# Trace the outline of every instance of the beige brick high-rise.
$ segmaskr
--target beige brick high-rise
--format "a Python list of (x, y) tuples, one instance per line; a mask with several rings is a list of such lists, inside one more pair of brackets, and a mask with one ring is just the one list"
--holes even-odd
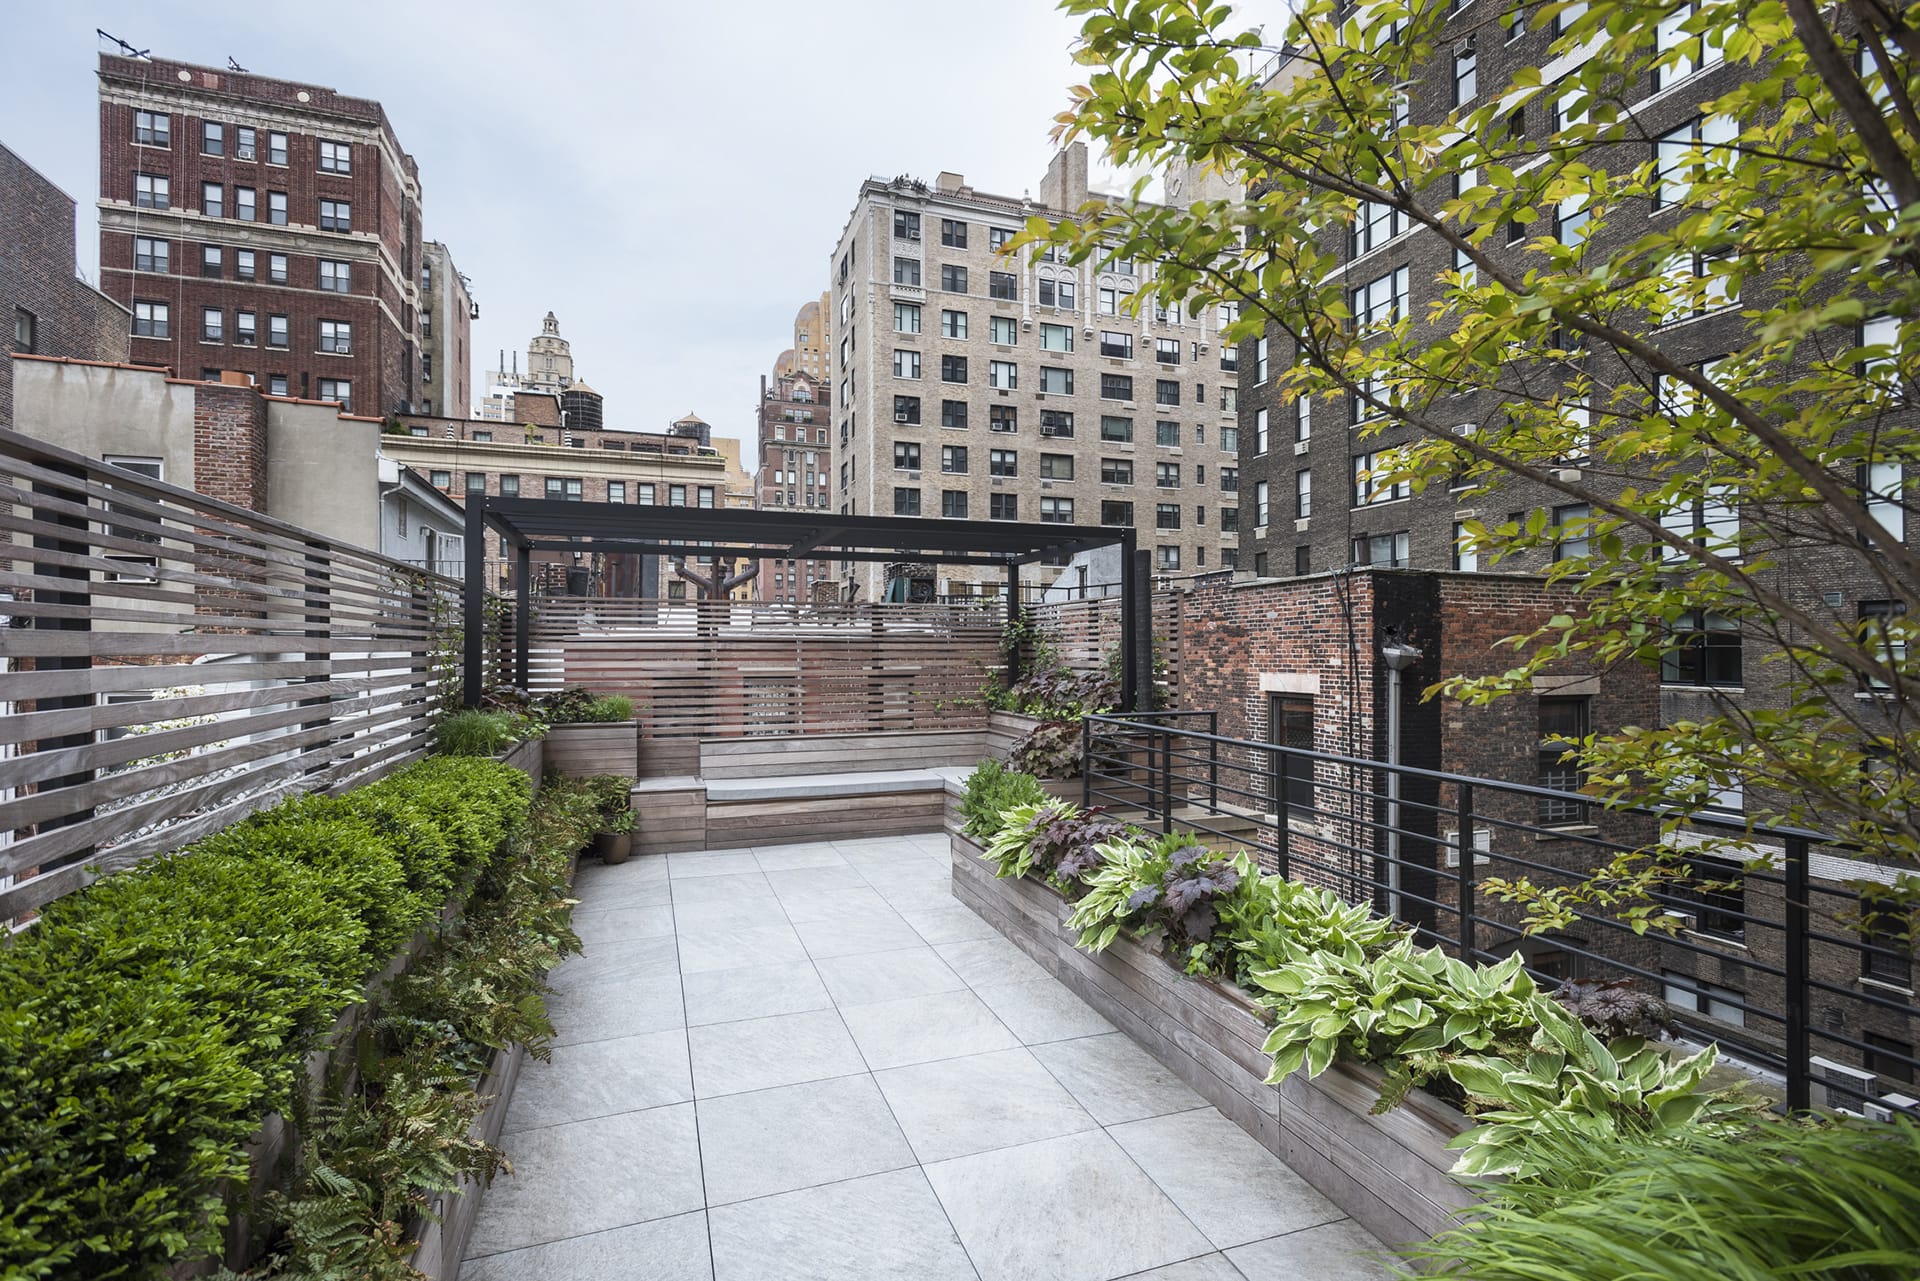
[[(835, 504), (842, 513), (1135, 526), (1163, 575), (1231, 567), (1237, 542), (1235, 351), (1218, 340), (1222, 315), (1129, 310), (1127, 298), (1150, 279), (1154, 264), (1119, 261), (1073, 265), (998, 254), (1028, 217), (1070, 218), (1088, 198), (1086, 151), (1079, 143), (1056, 154), (1035, 200), (976, 192), (960, 175), (943, 172), (932, 186), (907, 178), (863, 182), (831, 267)], [(991, 590), (996, 576), (975, 571), (941, 571), (939, 591), (967, 591), (976, 577)], [(885, 567), (854, 566), (851, 572), (869, 597), (886, 589)], [(1195, 198), (1176, 181), (1169, 184), (1172, 199)], [(1034, 582), (1051, 577), (1034, 566)]]

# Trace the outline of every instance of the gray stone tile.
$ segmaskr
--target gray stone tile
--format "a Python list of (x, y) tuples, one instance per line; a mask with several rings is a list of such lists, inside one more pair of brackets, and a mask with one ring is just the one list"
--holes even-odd
[(890, 911), (885, 914), (866, 914), (810, 920), (796, 920), (794, 925), (809, 954), (817, 961), (823, 958), (914, 948), (923, 945), (919, 935), (898, 915)]
[(1207, 1101), (1123, 1033), (1116, 1033), (1034, 1046), (1033, 1053), (1103, 1126), (1205, 1107)]
[(710, 1207), (915, 1165), (915, 1157), (871, 1075), (861, 1074), (700, 1100), (697, 1110), (707, 1203)]
[(1340, 1219), (1343, 1213), (1237, 1125), (1211, 1107), (1113, 1126), (1109, 1133), (1171, 1199), (1199, 1226), (1216, 1248), (1224, 1249)]
[(1113, 1031), (1113, 1025), (1063, 984), (1049, 977), (1035, 982), (980, 986), (974, 989), (980, 998), (1025, 1044), (1031, 1045), (1096, 1035)]
[(675, 878), (671, 884), (672, 900), (676, 908), (697, 903), (758, 904), (761, 910), (777, 912), (777, 901), (765, 876), (755, 866), (752, 870), (731, 874)]
[(1103, 1281), (1209, 1253), (1211, 1246), (1198, 1230), (1104, 1132), (1097, 1130), (930, 1164), (924, 1171), (984, 1281)]
[(1097, 1124), (1025, 1049), (1015, 1049), (882, 1071), (874, 1074), (894, 1115), (921, 1163), (937, 1161), (1097, 1128)]
[(965, 989), (965, 985), (931, 948), (923, 946), (899, 950), (824, 958), (814, 964), (837, 1005), (846, 1006)]
[(755, 847), (754, 854), (761, 870), (767, 872), (826, 867), (839, 867), (847, 865), (845, 858), (828, 843), (810, 843), (785, 846)]
[[(1132, 1274), (1122, 1281), (1246, 1281), (1224, 1254), (1214, 1253), (1179, 1263)], [(1321, 1281), (1317, 1274), (1304, 1273), (1289, 1276), (1286, 1281)]]
[(548, 1063), (530, 1059), (523, 1065), (504, 1124), (505, 1131), (525, 1130), (690, 1101), (693, 1096), (685, 1033), (676, 1029), (637, 1036), (553, 1047)]
[(573, 886), (572, 896), (579, 901), (575, 911), (576, 916), (586, 913), (622, 908), (660, 905), (671, 901), (671, 890), (662, 859), (660, 874), (636, 878), (617, 878), (616, 874), (623, 871), (627, 865), (606, 869), (602, 875), (590, 878), (586, 875), (587, 869), (583, 867)]
[(663, 902), (656, 905), (621, 907), (589, 912), (575, 911), (572, 921), (575, 931), (585, 945), (669, 936), (675, 933), (675, 914), (672, 906)]
[(1384, 1246), (1355, 1221), (1347, 1219), (1241, 1246), (1226, 1253), (1248, 1281), (1293, 1281), (1310, 1276), (1318, 1281), (1393, 1281), (1404, 1274), (1392, 1264)]
[(763, 964), (739, 969), (688, 974), (682, 979), (686, 1021), (692, 1025), (703, 1025), (832, 1008), (832, 999), (810, 960), (772, 965)]
[(1014, 944), (997, 934), (992, 937), (935, 946), (936, 950), (971, 987), (1034, 981), (1050, 977), (1042, 968)]
[(715, 1281), (974, 1281), (976, 1273), (921, 1171), (908, 1169), (717, 1208), (709, 1212)]
[(784, 870), (769, 870), (766, 875), (777, 896), (784, 900), (796, 897), (827, 895), (865, 889), (869, 887), (858, 870), (846, 865), (843, 860), (839, 866), (809, 867)]
[(849, 847), (842, 847), (842, 856), (848, 864), (866, 871), (873, 868), (918, 866), (927, 860), (928, 856), (925, 851), (910, 842), (896, 844)]
[(708, 1281), (713, 1276), (705, 1212), (695, 1212), (479, 1258), (470, 1257), (460, 1270), (461, 1281)]
[(496, 1177), (489, 1188), (469, 1246), (469, 1255), (488, 1255), (698, 1210), (704, 1202), (693, 1104), (675, 1105), (521, 1132), (505, 1145), (515, 1173)]
[(836, 1010), (826, 1010), (693, 1027), (688, 1032), (696, 1097), (705, 1098), (864, 1072), (867, 1067)]
[(802, 961), (808, 958), (808, 951), (793, 927), (783, 921), (755, 925), (728, 931), (719, 930), (682, 933), (679, 939), (680, 968), (683, 974), (749, 968)]
[(706, 850), (666, 855), (670, 878), (675, 880), (757, 872), (761, 869), (750, 850), (724, 851)]
[(671, 977), (678, 974), (678, 953), (676, 940), (670, 936), (585, 945), (581, 953), (566, 960), (551, 972), (548, 983), (556, 991), (569, 991), (585, 987)]
[(955, 991), (847, 1007), (840, 1012), (872, 1071), (1011, 1048), (1019, 1042), (970, 991)]
[(927, 908), (906, 908), (900, 912), (903, 917), (928, 944), (933, 945), (990, 938), (997, 935), (994, 927), (965, 906), (951, 902), (945, 905)]
[(681, 981), (677, 973), (669, 972), (654, 977), (577, 985), (555, 992), (547, 998), (548, 1015), (555, 1029), (554, 1045), (565, 1045), (627, 1037), (684, 1027), (685, 1015)]
[(827, 921), (861, 916), (894, 915), (894, 910), (876, 890), (864, 886), (852, 889), (813, 891), (787, 894), (779, 899), (779, 906), (790, 920), (796, 923), (807, 921)]

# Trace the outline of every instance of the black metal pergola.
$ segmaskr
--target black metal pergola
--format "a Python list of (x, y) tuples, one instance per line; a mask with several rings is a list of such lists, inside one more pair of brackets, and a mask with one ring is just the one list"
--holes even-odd
[(1017, 621), (1020, 610), (1019, 569), (1023, 565), (1106, 546), (1121, 548), (1123, 707), (1149, 712), (1153, 693), (1151, 665), (1150, 567), (1133, 528), (905, 517), (832, 515), (828, 513), (586, 502), (466, 495), (463, 695), (467, 707), (478, 706), (484, 690), (486, 532), (494, 531), (513, 552), (515, 593), (514, 682), (524, 688), (527, 680), (531, 594), (531, 555), (535, 551), (752, 559), (827, 559), (867, 563), (899, 561), (1005, 569), (1007, 621)]

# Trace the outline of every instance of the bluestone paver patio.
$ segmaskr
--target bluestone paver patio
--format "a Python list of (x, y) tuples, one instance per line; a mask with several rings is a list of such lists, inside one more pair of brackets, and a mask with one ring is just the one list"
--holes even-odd
[(556, 1041), (550, 1064), (527, 1063), (508, 1115), (503, 1143), (515, 1167), (488, 1190), (462, 1275), (469, 1281), (760, 1281), (880, 1278), (1083, 1281), (1136, 1276), (1194, 1281), (1379, 1281), (1394, 1274), (1376, 1240), (950, 895), (947, 837), (932, 835), (657, 856), (580, 869), (576, 923), (586, 950), (554, 972)]

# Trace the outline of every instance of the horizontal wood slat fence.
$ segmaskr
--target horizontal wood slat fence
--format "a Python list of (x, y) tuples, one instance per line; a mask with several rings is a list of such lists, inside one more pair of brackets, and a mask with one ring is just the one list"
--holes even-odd
[[(1118, 595), (1084, 600), (1047, 603), (1029, 607), (1028, 614), (1036, 627), (1054, 643), (1063, 662), (1072, 670), (1082, 672), (1103, 670), (1123, 639), (1124, 617)], [(1173, 591), (1155, 591), (1151, 598), (1152, 627), (1158, 660), (1156, 703), (1162, 707), (1178, 706), (1182, 593)]]
[[(826, 605), (550, 596), (533, 601), (529, 629), (528, 684), (536, 692), (574, 685), (632, 697), (643, 740), (979, 727), (985, 724), (984, 709), (950, 705), (973, 695), (999, 666), (1003, 611), (991, 605), (970, 606), (863, 603)], [(511, 618), (501, 631), (512, 636)]]
[(110, 872), (186, 843), (292, 793), (353, 787), (423, 755), (452, 647), (442, 641), (457, 621), (460, 584), (303, 529), (9, 432), (0, 432), (0, 730), (0, 920), (17, 917)]

